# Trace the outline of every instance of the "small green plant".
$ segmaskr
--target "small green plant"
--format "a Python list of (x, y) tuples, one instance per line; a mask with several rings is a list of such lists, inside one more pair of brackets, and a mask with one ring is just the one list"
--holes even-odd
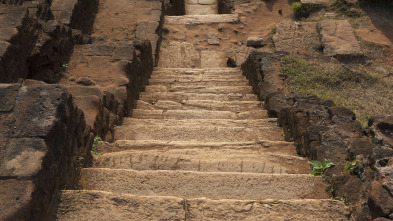
[(96, 155), (102, 155), (102, 153), (97, 150), (98, 142), (103, 140), (98, 136), (96, 136), (93, 141), (92, 149), (91, 151)]
[(361, 175), (361, 170), (360, 165), (358, 160), (354, 160), (354, 161), (347, 162), (346, 166), (344, 168), (344, 172), (347, 171), (352, 175)]
[(295, 2), (292, 3), (291, 8), (295, 17), (297, 18), (308, 17), (310, 13), (310, 8), (304, 5), (300, 2), (295, 1)]
[(321, 161), (308, 161), (308, 162), (311, 166), (312, 172), (311, 170), (310, 175), (317, 176), (319, 176), (323, 174), (327, 168), (329, 168), (335, 165), (334, 163), (326, 159), (322, 159)]
[(338, 196), (336, 196), (332, 199), (341, 201), (345, 203), (346, 202), (346, 198), (344, 197)]

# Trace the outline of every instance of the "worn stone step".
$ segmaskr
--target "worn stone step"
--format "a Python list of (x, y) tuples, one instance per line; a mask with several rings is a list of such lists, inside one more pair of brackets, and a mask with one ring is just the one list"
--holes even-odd
[(185, 100), (181, 102), (160, 100), (153, 104), (138, 99), (137, 104), (137, 109), (151, 110), (198, 110), (203, 109), (203, 110), (226, 111), (235, 111), (235, 112), (256, 110), (260, 110), (263, 105), (263, 102), (257, 101), (224, 101), (202, 100)]
[(143, 92), (145, 93), (141, 93), (141, 100), (151, 103), (156, 102), (160, 100), (167, 100), (178, 101), (180, 102), (184, 100), (206, 100), (227, 101), (258, 101), (257, 95), (253, 94), (232, 93), (230, 94), (219, 94), (199, 93), (195, 93), (173, 92), (165, 92), (147, 93)]
[(271, 127), (277, 127), (277, 119), (275, 118), (260, 119), (246, 120), (219, 119), (187, 119), (183, 120), (171, 119), (148, 119), (128, 118), (124, 118), (123, 123), (120, 127), (124, 127), (136, 125), (154, 125), (177, 126), (209, 126), (232, 127), (246, 127), (250, 128)]
[(155, 67), (153, 73), (156, 74), (174, 74), (172, 73), (179, 74), (185, 74), (189, 75), (198, 74), (209, 74), (213, 73), (217, 74), (236, 75), (242, 75), (242, 72), (240, 68), (167, 68)]
[(343, 202), (335, 200), (306, 199), (298, 200), (265, 200), (261, 201), (245, 200), (237, 200), (223, 199), (219, 200), (201, 199), (187, 199), (187, 215), (186, 220), (208, 220), (212, 221), (225, 220), (250, 221), (260, 220), (271, 221), (285, 221), (283, 220), (300, 221), (333, 220), (338, 221), (349, 221), (351, 216), (349, 209)]
[(249, 119), (264, 119), (268, 118), (267, 111), (263, 110), (247, 111), (238, 112), (226, 111), (220, 111), (198, 110), (155, 110), (133, 109), (133, 117), (143, 119), (203, 119), (232, 119), (236, 120)]
[(176, 126), (154, 125), (135, 125), (127, 127), (128, 126), (115, 127), (115, 140), (164, 140), (181, 141), (186, 140), (193, 141), (216, 142), (229, 142), (267, 140), (283, 140), (281, 128), (273, 127), (250, 128), (242, 127), (230, 127), (208, 126)]
[(161, 85), (190, 86), (240, 86), (247, 86), (249, 85), (248, 81), (242, 80), (225, 79), (209, 80), (203, 80), (203, 79), (198, 81), (182, 80), (183, 79), (177, 80), (162, 78), (158, 78), (160, 79), (150, 79), (149, 81), (149, 85)]
[(224, 74), (220, 75), (216, 74), (212, 74), (206, 75), (208, 74), (200, 75), (173, 75), (175, 74), (167, 75), (155, 75), (153, 74), (150, 79), (152, 80), (161, 79), (171, 80), (177, 82), (191, 82), (212, 81), (245, 81), (247, 80), (245, 76), (239, 75), (226, 75)]
[(210, 142), (188, 141), (176, 141), (154, 140), (118, 140), (113, 143), (109, 143), (103, 142), (97, 148), (101, 152), (106, 153), (119, 151), (134, 150), (143, 150), (148, 151), (152, 149), (172, 150), (173, 149), (193, 149), (197, 148), (218, 149), (250, 150), (251, 151), (256, 150), (259, 152), (263, 152), (276, 153), (290, 155), (296, 155), (296, 148), (293, 143), (289, 142), (281, 141), (273, 141), (265, 140), (242, 142)]
[(253, 93), (252, 87), (250, 86), (226, 86), (216, 87), (198, 86), (194, 86), (190, 87), (186, 86), (177, 86), (171, 85), (173, 86), (161, 85), (154, 85), (152, 86), (147, 86), (145, 90), (147, 94), (148, 93), (167, 92), (176, 92), (195, 93), (199, 93), (220, 94), (228, 94), (232, 93), (243, 94), (248, 94)]
[(199, 24), (220, 23), (238, 23), (240, 22), (239, 15), (237, 14), (210, 14), (208, 15), (194, 15), (172, 16), (165, 16), (165, 24), (170, 25), (195, 25)]
[(101, 191), (87, 190), (69, 190), (62, 191), (59, 200), (59, 205), (56, 216), (58, 221), (67, 221), (82, 220), (94, 220), (98, 221), (117, 220), (183, 220), (186, 218), (188, 220), (287, 220), (304, 221), (327, 220), (340, 220), (338, 221), (350, 220), (350, 215), (348, 207), (342, 202), (335, 200), (313, 199), (291, 200), (240, 200), (226, 199), (214, 200), (203, 198), (186, 199), (182, 198), (166, 196), (142, 196)]
[(240, 199), (255, 200), (274, 199), (278, 200), (291, 199), (317, 199), (326, 198), (327, 194), (325, 190), (325, 185), (322, 177), (317, 177), (309, 175), (297, 174), (290, 174), (280, 175), (274, 174), (252, 173), (216, 172), (173, 171), (159, 170), (149, 170), (141, 171), (125, 169), (89, 168), (81, 169), (81, 178), (79, 183), (82, 188), (88, 190), (98, 190), (139, 195), (156, 196), (171, 196), (189, 198), (194, 198), (205, 197), (211, 199)]
[(156, 77), (175, 76), (184, 76), (193, 77), (191, 76), (198, 77), (202, 76), (211, 77), (215, 76), (220, 77), (228, 77), (226, 78), (233, 77), (239, 77), (243, 76), (240, 70), (232, 71), (234, 70), (212, 69), (196, 69), (196, 70), (185, 68), (180, 69), (170, 68), (162, 68), (157, 70), (153, 71), (152, 76)]
[(66, 191), (61, 191), (59, 201), (59, 205), (56, 216), (58, 221), (92, 220), (100, 221), (117, 220), (133, 220), (137, 221), (142, 220), (184, 220), (185, 217), (184, 202), (183, 198), (155, 196), (156, 197), (144, 196), (138, 196), (126, 194), (121, 194), (101, 191), (71, 190)]
[(213, 126), (244, 127), (254, 128), (264, 127), (277, 127), (277, 118), (253, 119), (252, 120), (248, 119), (239, 120), (229, 119), (151, 119), (129, 118), (124, 118), (122, 126), (141, 125), (158, 125), (175, 126), (179, 125), (186, 126)]
[(146, 170), (178, 170), (208, 172), (238, 172), (261, 173), (284, 174), (309, 174), (310, 168), (305, 158), (281, 154), (271, 153), (256, 150), (222, 149), (198, 148), (192, 149), (171, 149), (167, 150), (159, 149), (150, 149), (149, 151), (141, 150), (132, 150), (109, 153), (101, 155), (94, 155), (94, 167), (99, 168), (123, 169)]

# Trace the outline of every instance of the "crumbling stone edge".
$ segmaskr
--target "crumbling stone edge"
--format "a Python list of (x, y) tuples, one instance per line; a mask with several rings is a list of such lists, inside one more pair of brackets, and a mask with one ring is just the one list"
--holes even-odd
[[(279, 126), (283, 128), (283, 132), (286, 140), (295, 142), (298, 154), (313, 160), (329, 159), (337, 164), (325, 173), (325, 178), (333, 198), (344, 200), (352, 211), (352, 220), (384, 220), (393, 219), (393, 116), (385, 118), (372, 118), (369, 122), (369, 129), (363, 130), (354, 113), (350, 110), (336, 105), (333, 101), (319, 98), (315, 96), (302, 96), (282, 92), (282, 88), (276, 87), (272, 73), (279, 74), (279, 70), (272, 70), (284, 53), (274, 53), (252, 52), (242, 66), (243, 74), (249, 79), (254, 91), (260, 99), (265, 101), (265, 107), (271, 117), (277, 117)], [(351, 175), (343, 170), (347, 162), (359, 159), (361, 170), (360, 175)]]

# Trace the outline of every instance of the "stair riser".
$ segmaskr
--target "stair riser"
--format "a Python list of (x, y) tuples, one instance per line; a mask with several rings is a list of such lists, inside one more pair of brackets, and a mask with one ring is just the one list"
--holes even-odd
[(260, 152), (277, 153), (291, 155), (296, 156), (296, 147), (292, 143), (286, 142), (259, 141), (257, 142), (195, 142), (173, 141), (145, 140), (119, 140), (109, 146), (103, 145), (99, 147), (99, 151), (106, 152), (124, 151), (131, 150), (144, 150), (149, 151), (153, 149), (164, 150), (192, 149), (206, 148), (214, 150), (226, 149), (229, 150), (257, 151)]
[(177, 119), (181, 120), (188, 119), (230, 119), (235, 120), (250, 119), (248, 120), (255, 119), (265, 119), (268, 117), (266, 111), (254, 111), (235, 113), (228, 111), (192, 111), (170, 110), (166, 111), (154, 110), (145, 110), (135, 109), (133, 112), (133, 117), (141, 119)]
[(199, 110), (222, 111), (234, 111), (238, 112), (242, 111), (261, 110), (262, 103), (258, 101), (231, 102), (213, 102), (205, 100), (186, 100), (181, 102), (169, 101), (159, 101), (153, 104), (140, 100), (138, 100), (137, 105), (137, 109), (150, 110)]
[(258, 101), (257, 95), (253, 94), (204, 94), (192, 93), (170, 92), (166, 92), (168, 93), (162, 92), (164, 93), (147, 93), (149, 94), (142, 93), (142, 97), (141, 100), (151, 103), (153, 102), (155, 103), (159, 101), (160, 100), (168, 100), (172, 101), (181, 102), (185, 100), (203, 100), (226, 101)]
[(239, 93), (248, 94), (253, 93), (252, 88), (249, 86), (224, 87), (217, 88), (217, 87), (213, 88), (207, 87), (185, 87), (179, 86), (175, 87), (159, 86), (147, 86), (145, 92), (146, 90), (146, 93), (169, 92), (174, 92), (195, 93), (201, 93), (218, 94), (222, 94)]
[(297, 157), (268, 154), (260, 154), (256, 151), (250, 151), (246, 152), (240, 151), (223, 151), (204, 149), (187, 149), (185, 150), (156, 151), (152, 150), (148, 152), (144, 151), (126, 151), (117, 153), (107, 154), (95, 157), (94, 166), (98, 168), (125, 169), (144, 170), (180, 170), (206, 172), (240, 172), (261, 173), (284, 174), (308, 174), (309, 170), (309, 166), (305, 160)]
[(115, 140), (159, 140), (182, 141), (192, 140), (204, 142), (239, 142), (246, 141), (269, 140), (282, 140), (281, 132), (281, 128), (265, 128), (253, 129), (237, 127), (191, 127), (179, 126), (175, 127), (155, 125), (141, 126), (136, 125), (133, 127), (115, 128)]
[(169, 85), (182, 86), (193, 87), (204, 86), (208, 87), (221, 86), (247, 86), (249, 85), (248, 81), (231, 81), (227, 80), (217, 81), (201, 81), (197, 82), (185, 81), (180, 81), (182, 82), (164, 79), (157, 79), (155, 80), (149, 80), (149, 85), (166, 85), (171, 86)]
[(122, 127), (132, 126), (139, 125), (147, 125), (152, 126), (150, 125), (173, 126), (205, 126), (228, 127), (237, 127), (254, 128), (273, 127), (277, 127), (277, 119), (271, 119), (239, 120), (230, 120), (226, 119), (224, 120), (210, 119), (206, 120), (200, 119), (178, 120), (174, 120), (168, 119), (169, 120), (155, 119), (144, 119), (130, 118), (126, 118), (123, 123)]
[(234, 200), (224, 199), (220, 200), (198, 199), (188, 199), (172, 197), (154, 197), (112, 193), (100, 191), (62, 191), (57, 212), (56, 220), (63, 221), (85, 220), (91, 218), (95, 220), (131, 220), (149, 220), (185, 220), (204, 220), (230, 220), (287, 220), (304, 221), (327, 220), (350, 220), (350, 215), (348, 207), (342, 201), (332, 200), (315, 200), (311, 199), (301, 200), (264, 200), (260, 201), (246, 200)]
[(322, 178), (308, 175), (275, 175), (244, 173), (207, 173), (176, 171), (144, 171), (124, 170), (102, 169), (82, 169), (81, 174), (80, 185), (83, 189), (90, 190), (99, 190), (139, 195), (154, 196), (171, 196), (189, 198), (193, 198), (206, 197), (210, 199), (245, 199), (252, 200), (275, 199), (318, 199), (326, 196)]

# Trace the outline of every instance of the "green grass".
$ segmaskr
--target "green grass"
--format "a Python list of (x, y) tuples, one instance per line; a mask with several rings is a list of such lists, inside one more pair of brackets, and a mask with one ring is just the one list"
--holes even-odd
[(325, 99), (331, 99), (338, 105), (343, 106), (355, 112), (364, 129), (367, 125), (367, 122), (370, 116), (384, 116), (392, 114), (393, 110), (388, 107), (392, 104), (393, 92), (389, 89), (393, 86), (386, 82), (375, 73), (370, 71), (363, 67), (357, 67), (357, 71), (353, 71), (346, 68), (339, 64), (327, 63), (313, 63), (297, 57), (291, 56), (287, 56), (282, 59), (281, 64), (281, 74), (285, 77), (285, 81), (291, 92), (301, 95), (316, 95)]

